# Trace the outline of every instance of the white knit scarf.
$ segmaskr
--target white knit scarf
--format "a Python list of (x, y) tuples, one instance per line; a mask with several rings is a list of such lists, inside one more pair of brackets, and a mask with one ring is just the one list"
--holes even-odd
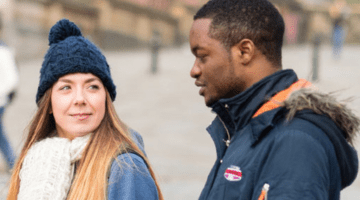
[(50, 137), (37, 142), (33, 145), (30, 148), (24, 159), (19, 175), (20, 179), (20, 187), (18, 195), (18, 200), (62, 200), (66, 199), (70, 188), (74, 172), (75, 162), (81, 158), (82, 153), (90, 138), (90, 133), (88, 135), (76, 138), (71, 141), (65, 138), (55, 137)]

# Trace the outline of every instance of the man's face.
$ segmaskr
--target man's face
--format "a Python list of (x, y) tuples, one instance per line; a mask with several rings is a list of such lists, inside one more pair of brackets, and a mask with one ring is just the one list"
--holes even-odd
[(191, 49), (196, 58), (193, 66), (190, 72), (191, 77), (196, 78), (195, 85), (201, 88), (199, 92), (200, 95), (204, 96), (206, 105), (210, 106), (214, 103), (223, 98), (229, 98), (234, 96), (245, 90), (245, 80), (239, 76), (239, 66), (232, 62), (231, 50), (229, 51), (217, 40), (209, 37), (208, 33), (210, 25), (212, 21), (211, 19), (198, 19), (193, 22), (189, 37)]

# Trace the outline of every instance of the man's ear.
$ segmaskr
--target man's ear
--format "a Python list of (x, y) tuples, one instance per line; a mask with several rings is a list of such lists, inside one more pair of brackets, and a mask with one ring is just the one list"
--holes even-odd
[(231, 47), (231, 50), (233, 58), (238, 59), (239, 62), (244, 65), (248, 65), (250, 63), (254, 56), (255, 52), (255, 48), (256, 48), (252, 40), (248, 39), (243, 39), (238, 43)]

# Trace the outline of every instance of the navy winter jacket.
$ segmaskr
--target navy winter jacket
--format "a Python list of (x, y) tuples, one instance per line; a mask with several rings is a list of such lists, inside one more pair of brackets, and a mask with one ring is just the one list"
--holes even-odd
[[(267, 196), (268, 200), (313, 200), (338, 200), (340, 196), (340, 190), (352, 183), (356, 177), (358, 168), (358, 160), (356, 151), (348, 142), (348, 127), (357, 129), (357, 118), (348, 117), (347, 119), (354, 119), (353, 124), (342, 126), (342, 121), (334, 122), (326, 110), (321, 114), (317, 114), (311, 109), (302, 109), (295, 105), (288, 104), (294, 110), (298, 110), (292, 120), (285, 120), (285, 115), (289, 112), (289, 108), (284, 106), (268, 111), (254, 118), (254, 113), (271, 97), (290, 86), (299, 79), (292, 70), (283, 70), (261, 80), (245, 91), (230, 99), (222, 99), (211, 106), (217, 117), (207, 129), (214, 141), (216, 147), (217, 159), (208, 177), (207, 181), (199, 199), (204, 200), (258, 200), (264, 185), (269, 185)], [(340, 117), (349, 116), (348, 110), (344, 109), (342, 113), (337, 113)], [(315, 106), (321, 105), (324, 98), (318, 98)], [(229, 147), (226, 142), (230, 137)]]

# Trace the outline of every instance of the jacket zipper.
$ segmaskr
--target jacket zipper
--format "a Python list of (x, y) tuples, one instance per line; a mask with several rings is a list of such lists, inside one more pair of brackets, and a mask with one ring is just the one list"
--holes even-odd
[[(227, 127), (226, 126), (224, 122), (219, 115), (217, 115), (219, 119), (223, 125), (227, 134), (228, 138), (228, 140), (223, 139), (223, 140), (225, 143), (227, 147), (229, 147), (231, 138), (230, 139), (230, 134)], [(209, 195), (212, 190), (212, 189), (214, 182), (215, 177), (216, 179), (216, 174), (215, 174), (210, 187), (209, 188), (208, 192), (205, 199), (207, 199)], [(226, 104), (225, 107), (228, 113), (228, 107)], [(222, 161), (224, 160), (220, 159), (220, 163), (222, 163)], [(216, 169), (216, 172), (218, 169), (220, 168)]]
[(218, 116), (224, 127), (226, 131), (228, 138), (228, 140), (223, 139), (223, 140), (225, 143), (227, 147), (229, 147), (231, 138), (230, 139), (230, 135), (228, 129), (223, 121), (220, 116)]

